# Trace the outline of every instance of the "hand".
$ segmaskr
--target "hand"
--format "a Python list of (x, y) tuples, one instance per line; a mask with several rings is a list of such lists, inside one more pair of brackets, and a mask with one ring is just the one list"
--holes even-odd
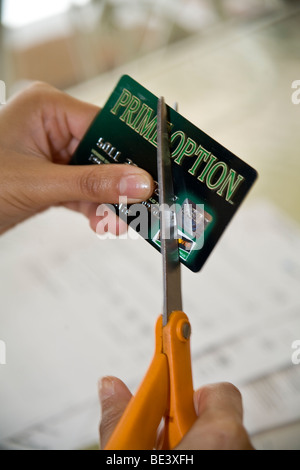
[(127, 196), (129, 203), (145, 200), (151, 196), (153, 189), (153, 181), (149, 174), (143, 170), (134, 166), (117, 164), (109, 165), (70, 166), (66, 165), (91, 122), (99, 110), (96, 106), (81, 102), (44, 83), (36, 83), (2, 106), (0, 112), (0, 234), (29, 217), (53, 205), (62, 205), (81, 212), (89, 218), (91, 227), (95, 230), (99, 220), (96, 216), (96, 209), (99, 203), (117, 203), (120, 195)]
[[(253, 448), (248, 435), (243, 425), (243, 414), (241, 394), (237, 388), (229, 383), (218, 383), (220, 384), (206, 385), (195, 392), (194, 397), (195, 408), (198, 418), (190, 430), (184, 437), (176, 449), (179, 450), (251, 450)], [(100, 426), (100, 438), (102, 449), (106, 445), (115, 427), (123, 413), (131, 397), (130, 391), (122, 381), (114, 377), (104, 377), (99, 385), (99, 395), (102, 411), (102, 418)]]

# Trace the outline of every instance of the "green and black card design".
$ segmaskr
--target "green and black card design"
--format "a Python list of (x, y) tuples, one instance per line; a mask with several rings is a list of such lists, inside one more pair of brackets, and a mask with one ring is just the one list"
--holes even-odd
[[(170, 132), (170, 144), (175, 195), (178, 206), (182, 208), (186, 207), (178, 218), (178, 226), (179, 250), (181, 262), (194, 272), (199, 271), (257, 177), (257, 172), (251, 167), (191, 123), (172, 108), (168, 107), (168, 117)], [(134, 164), (148, 171), (157, 182), (157, 106), (158, 98), (130, 77), (123, 75), (103, 108), (98, 114), (79, 145), (72, 159), (71, 164), (81, 165), (92, 164), (123, 163)], [(155, 248), (160, 249), (159, 210), (158, 192), (157, 188), (151, 198), (143, 203), (149, 213), (149, 224), (147, 233), (140, 232)], [(130, 224), (137, 213), (131, 214), (129, 206), (125, 208), (121, 203), (116, 212)], [(181, 214), (187, 215), (184, 220), (190, 220), (190, 224), (181, 223)]]

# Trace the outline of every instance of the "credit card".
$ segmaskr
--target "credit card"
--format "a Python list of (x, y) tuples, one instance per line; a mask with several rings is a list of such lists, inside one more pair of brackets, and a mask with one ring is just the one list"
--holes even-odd
[[(199, 271), (203, 265), (257, 177), (257, 171), (206, 134), (173, 109), (167, 105), (170, 140), (171, 159), (178, 227), (178, 240), (180, 261), (194, 272)], [(125, 163), (139, 166), (149, 172), (157, 183), (157, 97), (129, 76), (123, 75), (119, 81), (103, 108), (96, 117), (77, 148), (70, 163), (76, 165)], [(154, 194), (141, 205), (147, 213), (147, 226), (146, 230), (137, 221), (136, 205), (126, 206), (122, 203), (115, 205), (117, 214), (139, 233), (154, 247), (160, 251), (159, 200), (157, 185)]]

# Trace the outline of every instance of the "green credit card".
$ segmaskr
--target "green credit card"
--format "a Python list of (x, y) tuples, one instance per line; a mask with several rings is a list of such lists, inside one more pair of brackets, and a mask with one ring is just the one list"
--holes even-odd
[[(170, 146), (175, 197), (175, 207), (177, 212), (179, 253), (181, 262), (194, 272), (199, 271), (216, 244), (228, 223), (233, 216), (257, 177), (257, 173), (254, 169), (210, 137), (170, 107), (167, 107), (170, 136)], [(94, 120), (75, 152), (70, 163), (74, 165), (123, 163), (134, 164), (148, 171), (157, 183), (157, 108), (158, 98), (130, 77), (124, 74), (119, 81), (105, 105)], [(159, 204), (157, 186), (151, 198), (142, 205), (146, 212), (148, 220), (146, 230), (137, 221), (136, 205), (126, 207), (122, 204), (115, 205), (116, 213), (157, 249), (160, 250)]]

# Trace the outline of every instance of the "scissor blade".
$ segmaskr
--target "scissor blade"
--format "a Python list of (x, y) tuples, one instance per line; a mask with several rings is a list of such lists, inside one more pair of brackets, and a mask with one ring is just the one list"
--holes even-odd
[(167, 124), (167, 111), (163, 96), (158, 101), (157, 125), (158, 135), (157, 168), (158, 174), (160, 213), (160, 228), (161, 250), (163, 261), (163, 325), (167, 324), (171, 312), (177, 310), (182, 310), (181, 281), (181, 276), (177, 234), (177, 224), (175, 210), (175, 202), (171, 164), (169, 138)]

